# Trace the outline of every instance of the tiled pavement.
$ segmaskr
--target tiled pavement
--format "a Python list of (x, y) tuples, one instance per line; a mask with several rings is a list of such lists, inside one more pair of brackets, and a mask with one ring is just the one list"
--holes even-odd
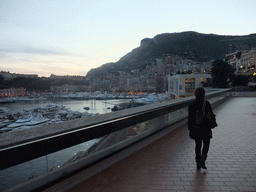
[(194, 141), (188, 137), (188, 132), (186, 124), (156, 141), (106, 169), (98, 174), (75, 186), (68, 191), (73, 192), (87, 191), (94, 192), (127, 192), (134, 191), (143, 192), (192, 191), (256, 191), (256, 121), (255, 117), (256, 113), (256, 98), (233, 98), (213, 110), (217, 116), (218, 127), (213, 130), (213, 135), (206, 165), (208, 170), (197, 170), (194, 160)]

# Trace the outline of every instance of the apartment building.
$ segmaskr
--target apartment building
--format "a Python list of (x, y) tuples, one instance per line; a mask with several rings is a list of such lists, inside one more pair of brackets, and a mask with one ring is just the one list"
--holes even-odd
[(256, 48), (254, 48), (250, 50), (237, 51), (233, 53), (227, 54), (225, 59), (230, 65), (236, 69), (235, 73), (238, 74), (242, 75), (246, 75), (250, 76), (255, 72), (256, 60)]
[(168, 76), (168, 91), (172, 96), (174, 98), (184, 97), (193, 95), (194, 94), (194, 90), (199, 87), (202, 87), (202, 82), (209, 82), (211, 79), (212, 78), (210, 74), (179, 74), (181, 75)]
[(243, 73), (246, 75), (251, 75), (255, 72), (256, 60), (256, 48), (255, 48), (251, 49), (251, 50), (247, 52), (243, 52), (241, 56), (240, 63), (240, 69), (242, 69)]

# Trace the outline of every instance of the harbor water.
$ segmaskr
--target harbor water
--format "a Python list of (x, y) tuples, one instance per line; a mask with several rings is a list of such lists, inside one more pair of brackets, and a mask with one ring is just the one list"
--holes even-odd
[(102, 100), (94, 100), (96, 99), (90, 100), (81, 100), (61, 99), (54, 99), (50, 100), (34, 100), (26, 101), (26, 100), (13, 103), (11, 103), (1, 104), (1, 108), (5, 108), (11, 111), (12, 112), (16, 112), (24, 110), (28, 110), (32, 109), (46, 105), (50, 103), (52, 103), (56, 104), (60, 106), (64, 106), (72, 111), (85, 112), (84, 106), (85, 107), (89, 107), (89, 110), (86, 110), (87, 112), (95, 114), (97, 113), (102, 114), (111, 112), (111, 108), (122, 103), (129, 103), (131, 99), (122, 99)]

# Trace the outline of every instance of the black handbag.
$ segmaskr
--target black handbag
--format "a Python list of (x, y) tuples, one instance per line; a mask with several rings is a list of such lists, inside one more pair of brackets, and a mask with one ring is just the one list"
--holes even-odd
[(212, 114), (209, 114), (209, 113), (205, 111), (206, 105), (206, 101), (204, 101), (202, 108), (202, 116), (200, 124), (200, 127), (203, 127), (201, 128), (206, 127), (212, 129), (218, 126), (218, 124), (216, 122), (216, 115)]

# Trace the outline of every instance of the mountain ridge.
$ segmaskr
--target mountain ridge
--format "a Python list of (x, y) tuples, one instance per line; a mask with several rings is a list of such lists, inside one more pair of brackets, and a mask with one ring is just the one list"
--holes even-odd
[(145, 68), (150, 62), (156, 58), (160, 58), (164, 55), (176, 55), (184, 58), (185, 59), (190, 59), (194, 61), (203, 62), (209, 61), (214, 59), (225, 58), (225, 55), (229, 53), (231, 43), (235, 46), (237, 50), (248, 50), (256, 46), (256, 33), (241, 36), (239, 35), (226, 35), (206, 34), (200, 33), (193, 31), (184, 31), (186, 32), (174, 33), (167, 33), (159, 34), (151, 38), (145, 38), (141, 40), (140, 46), (134, 49), (122, 57), (115, 63), (108, 63), (104, 64), (98, 68), (92, 69), (88, 72), (86, 76), (92, 78), (90, 77), (99, 76), (105, 74), (106, 72), (110, 72), (119, 70), (128, 72), (132, 70), (137, 68), (141, 70)]

